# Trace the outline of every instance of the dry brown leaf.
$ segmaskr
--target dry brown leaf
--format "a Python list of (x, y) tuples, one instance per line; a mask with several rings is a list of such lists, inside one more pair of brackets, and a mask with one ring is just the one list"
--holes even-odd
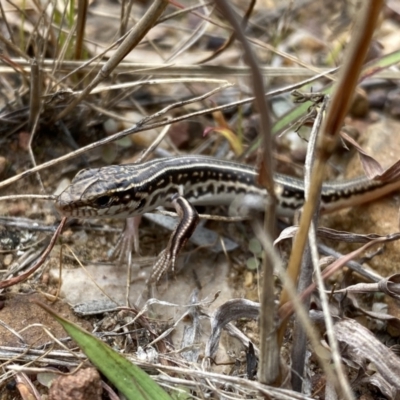
[(377, 180), (385, 182), (390, 181), (396, 180), (400, 178), (400, 160), (399, 160), (385, 170), (383, 168), (378, 161), (368, 154), (366, 152), (357, 142), (344, 132), (341, 132), (341, 137), (349, 143), (353, 145), (359, 154), (361, 163), (363, 167), (365, 173), (368, 178), (372, 180)]
[(373, 375), (373, 382), (378, 385), (382, 378), (385, 383), (385, 387), (378, 386), (383, 393), (387, 392), (387, 387), (391, 387), (390, 398), (396, 400), (400, 398), (400, 359), (388, 348), (375, 337), (370, 331), (354, 320), (348, 319), (344, 319), (334, 325), (334, 331), (337, 339), (341, 345), (342, 351), (342, 356), (349, 359), (365, 370), (368, 363), (372, 363), (377, 372)]

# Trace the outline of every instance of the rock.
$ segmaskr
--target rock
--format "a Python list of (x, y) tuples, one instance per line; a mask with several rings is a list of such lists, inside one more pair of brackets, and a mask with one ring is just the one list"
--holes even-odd
[(49, 393), (49, 400), (101, 400), (103, 388), (102, 390), (100, 375), (95, 368), (87, 368), (85, 369), (81, 369), (72, 375), (63, 375), (58, 377), (52, 384)]

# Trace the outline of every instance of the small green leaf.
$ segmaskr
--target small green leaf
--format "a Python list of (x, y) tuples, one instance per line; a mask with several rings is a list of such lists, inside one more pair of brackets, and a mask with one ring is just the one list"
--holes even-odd
[(249, 242), (249, 251), (253, 253), (254, 255), (258, 255), (262, 252), (262, 248), (261, 244), (257, 238), (252, 238)]
[(260, 262), (258, 258), (254, 257), (250, 257), (246, 262), (246, 265), (249, 270), (256, 270), (259, 266)]
[(132, 141), (130, 137), (129, 136), (125, 136), (125, 137), (118, 139), (116, 142), (118, 145), (124, 148), (128, 148), (128, 147), (132, 146)]
[(113, 350), (110, 347), (81, 328), (56, 314), (50, 307), (38, 301), (33, 301), (38, 305), (48, 312), (62, 325), (65, 330), (79, 346), (89, 359), (114, 385), (128, 400), (171, 400), (171, 398), (164, 390), (141, 369)]

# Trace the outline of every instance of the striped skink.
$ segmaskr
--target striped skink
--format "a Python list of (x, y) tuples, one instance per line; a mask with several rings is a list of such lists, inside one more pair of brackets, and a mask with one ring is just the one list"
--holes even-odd
[[(168, 263), (173, 265), (177, 254), (187, 239), (187, 232), (192, 232), (198, 219), (195, 209), (190, 205), (233, 205), (239, 209), (250, 198), (251, 209), (264, 211), (267, 194), (266, 190), (257, 184), (257, 170), (251, 166), (204, 156), (178, 156), (158, 159), (136, 164), (116, 165), (99, 168), (82, 170), (75, 177), (71, 183), (57, 198), (56, 206), (62, 215), (86, 218), (125, 218), (149, 212), (160, 206), (174, 206), (181, 216), (180, 228), (174, 231), (175, 243), (170, 242), (167, 249), (162, 253), (170, 253)], [(321, 193), (321, 212), (328, 212), (371, 201), (396, 190), (400, 187), (400, 181), (386, 182), (372, 181), (365, 177), (324, 184)], [(274, 178), (278, 202), (277, 213), (282, 216), (291, 216), (304, 204), (304, 185), (302, 180), (277, 173)], [(187, 223), (191, 219), (191, 225)]]

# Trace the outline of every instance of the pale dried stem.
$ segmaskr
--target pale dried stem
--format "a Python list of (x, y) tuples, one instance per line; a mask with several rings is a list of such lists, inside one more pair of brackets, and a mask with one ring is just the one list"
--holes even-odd
[[(291, 379), (293, 389), (297, 391), (301, 392), (302, 388), (307, 342), (307, 336), (301, 321), (297, 315), (293, 329), (292, 360), (292, 367), (293, 373)], [(325, 97), (316, 117), (310, 136), (305, 166), (305, 197), (308, 198), (312, 166), (314, 161), (317, 136), (321, 126), (328, 100), (328, 97)], [(311, 259), (310, 247), (307, 245), (303, 256), (297, 291), (300, 293), (312, 283), (312, 277), (313, 271)], [(309, 310), (310, 296), (303, 303), (306, 310)], [(313, 222), (317, 224), (319, 215), (315, 212)]]

